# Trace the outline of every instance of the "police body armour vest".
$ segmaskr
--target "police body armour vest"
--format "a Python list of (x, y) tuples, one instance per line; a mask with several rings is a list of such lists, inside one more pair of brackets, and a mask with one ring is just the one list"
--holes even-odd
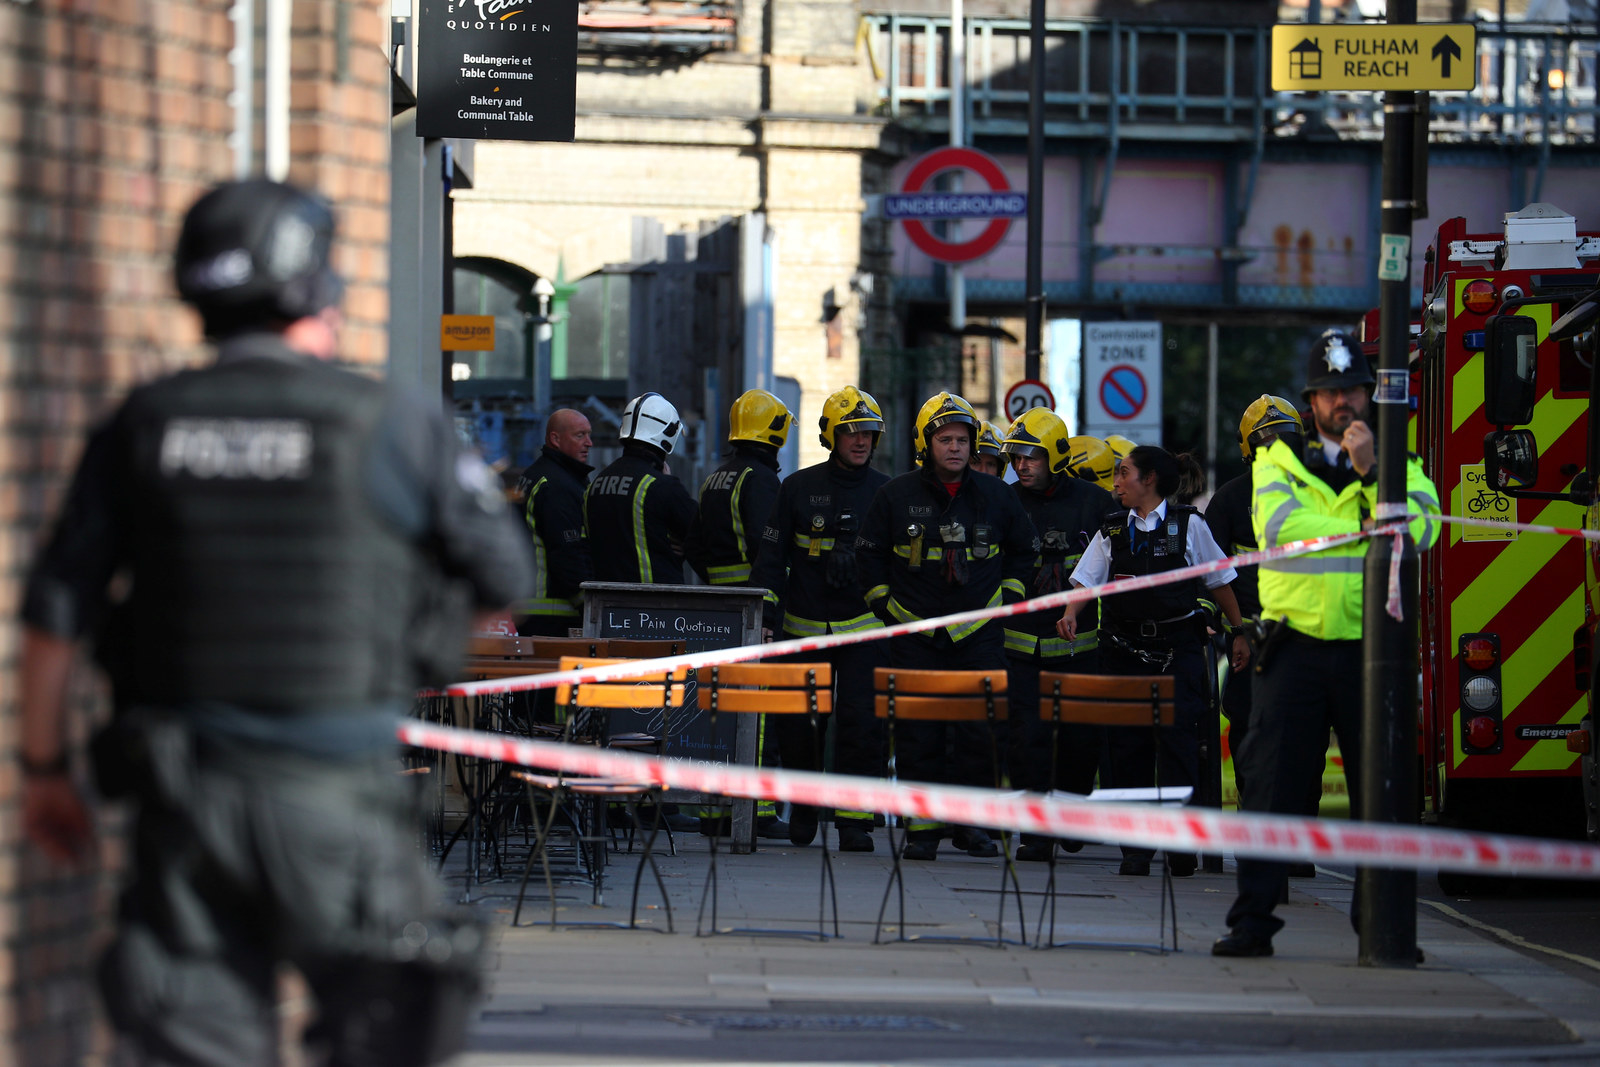
[[(1110, 573), (1112, 577), (1139, 576), (1176, 570), (1187, 565), (1186, 554), (1188, 523), (1196, 513), (1195, 508), (1168, 503), (1165, 520), (1153, 531), (1133, 530), (1125, 510), (1108, 515), (1101, 529), (1110, 546)], [(1158, 621), (1187, 615), (1194, 610), (1204, 587), (1198, 578), (1106, 597), (1102, 602), (1106, 620)]]
[(373, 510), (367, 488), (367, 457), (385, 401), (384, 385), (307, 359), (243, 358), (177, 376), (137, 392), (124, 410), (128, 498), (120, 513), (132, 517), (130, 552), (137, 568), (133, 590), (114, 618), (109, 659), (122, 703), (180, 704), (213, 701), (270, 711), (358, 708), (399, 696), (412, 684), (406, 637), (422, 556)]

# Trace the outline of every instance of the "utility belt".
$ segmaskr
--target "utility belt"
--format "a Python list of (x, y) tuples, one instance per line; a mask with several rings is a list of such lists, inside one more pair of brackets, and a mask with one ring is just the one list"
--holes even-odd
[(1197, 608), (1187, 614), (1160, 620), (1120, 618), (1103, 614), (1098, 626), (1115, 643), (1123, 648), (1165, 651), (1202, 642), (1205, 631), (1205, 614)]

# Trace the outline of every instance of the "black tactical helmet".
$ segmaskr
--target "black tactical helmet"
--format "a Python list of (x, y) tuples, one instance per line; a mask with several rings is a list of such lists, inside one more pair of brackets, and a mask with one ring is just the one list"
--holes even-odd
[(248, 329), (289, 322), (312, 315), (338, 303), (343, 285), (328, 262), (335, 225), (332, 209), (321, 199), (287, 184), (261, 179), (222, 183), (198, 199), (185, 217), (177, 244), (175, 271), (179, 294), (201, 313), (208, 337), (222, 337)]
[(1335, 328), (1324, 332), (1312, 346), (1307, 358), (1306, 383), (1302, 391), (1302, 398), (1307, 399), (1313, 390), (1326, 388), (1342, 389), (1359, 385), (1372, 386), (1375, 381), (1369, 363), (1360, 343), (1351, 335)]

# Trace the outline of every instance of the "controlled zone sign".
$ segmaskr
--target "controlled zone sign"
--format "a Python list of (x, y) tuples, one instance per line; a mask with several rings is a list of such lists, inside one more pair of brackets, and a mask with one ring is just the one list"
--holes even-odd
[(1464, 24), (1275, 24), (1272, 34), (1271, 84), (1274, 91), (1393, 91), (1471, 90), (1476, 86), (1476, 29)]
[[(1012, 189), (1003, 170), (994, 158), (973, 148), (951, 146), (931, 151), (913, 162), (899, 193), (885, 196), (883, 207), (885, 217), (902, 222), (912, 243), (931, 258), (946, 263), (958, 264), (973, 261), (993, 251), (1005, 238), (1012, 219), (1027, 215), (1027, 193)], [(970, 240), (948, 240), (935, 236), (925, 223), (929, 220), (987, 219), (989, 224)], [(974, 174), (989, 187), (984, 191), (943, 192), (927, 188), (931, 180), (943, 172), (960, 169)]]
[(1102, 437), (1118, 433), (1140, 444), (1160, 444), (1161, 432), (1162, 328), (1160, 322), (1116, 322), (1084, 324), (1083, 362), (1085, 377), (1086, 434)]

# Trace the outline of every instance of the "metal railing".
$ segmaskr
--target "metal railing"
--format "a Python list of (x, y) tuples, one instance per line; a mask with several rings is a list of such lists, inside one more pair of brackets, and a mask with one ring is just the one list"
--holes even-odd
[(737, 44), (737, 9), (731, 4), (690, 0), (588, 0), (580, 6), (578, 44), (580, 52), (587, 54), (618, 53), (682, 53), (693, 54), (733, 49)]
[[(1095, 20), (1051, 20), (1046, 25), (1047, 134), (1054, 136), (1112, 136), (1199, 140), (1253, 140), (1262, 132), (1283, 138), (1323, 129), (1348, 139), (1381, 137), (1382, 103), (1379, 93), (1282, 93), (1270, 91), (1270, 26), (1179, 26)], [(1596, 47), (1600, 37), (1592, 27), (1479, 24), (1477, 30), (1478, 87), (1469, 92), (1433, 92), (1431, 126), (1435, 139), (1482, 142), (1593, 143), (1596, 132)], [(879, 88), (880, 108), (890, 117), (932, 130), (948, 128), (950, 20), (939, 15), (865, 14), (865, 40)], [(1030, 53), (1026, 19), (977, 17), (966, 20), (967, 119), (975, 133), (1018, 136), (1026, 130)]]

